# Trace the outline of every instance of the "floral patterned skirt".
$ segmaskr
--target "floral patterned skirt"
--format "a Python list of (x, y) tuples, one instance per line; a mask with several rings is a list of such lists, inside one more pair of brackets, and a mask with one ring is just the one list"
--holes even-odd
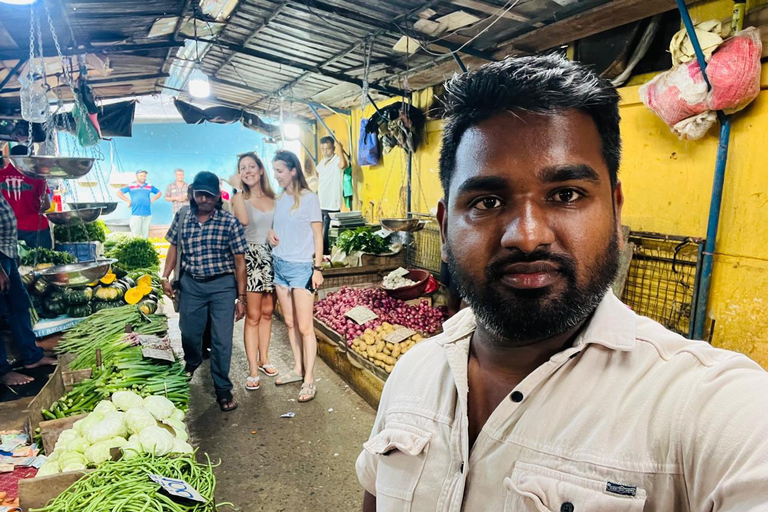
[(247, 272), (247, 291), (253, 293), (267, 293), (275, 291), (273, 281), (274, 277), (272, 259), (272, 250), (270, 244), (249, 244), (245, 255)]

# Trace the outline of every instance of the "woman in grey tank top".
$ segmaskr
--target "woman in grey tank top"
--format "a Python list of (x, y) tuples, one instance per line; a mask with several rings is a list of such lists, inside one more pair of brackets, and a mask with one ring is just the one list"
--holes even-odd
[(242, 191), (233, 197), (232, 204), (236, 217), (244, 227), (248, 248), (245, 256), (247, 267), (247, 312), (244, 330), (245, 348), (249, 366), (249, 374), (245, 384), (246, 390), (256, 390), (260, 387), (259, 371), (272, 378), (279, 373), (269, 359), (269, 345), (271, 333), (272, 317), (275, 304), (271, 247), (266, 239), (272, 227), (275, 208), (275, 195), (271, 187), (263, 164), (256, 154), (250, 152), (238, 156), (238, 174)]

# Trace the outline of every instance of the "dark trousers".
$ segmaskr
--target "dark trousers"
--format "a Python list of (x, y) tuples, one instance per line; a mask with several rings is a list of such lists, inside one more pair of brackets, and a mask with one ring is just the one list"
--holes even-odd
[(330, 214), (333, 213), (337, 213), (341, 210), (322, 210), (323, 232), (323, 250), (325, 255), (330, 254), (330, 250), (329, 239), (328, 235), (330, 226), (331, 219)]
[[(25, 287), (20, 276), (16, 260), (0, 255), (0, 265), (8, 276), (10, 281), (10, 290), (4, 294), (0, 294), (0, 317), (6, 317), (10, 328), (12, 338), (21, 354), (23, 365), (31, 365), (43, 358), (44, 354), (43, 350), (35, 345), (36, 338), (32, 329), (30, 314), (31, 303)], [(4, 375), (11, 371), (11, 367), (8, 362), (5, 344), (0, 341), (0, 376)]]
[(223, 276), (206, 282), (197, 281), (185, 273), (181, 281), (181, 299), (179, 309), (179, 321), (186, 364), (190, 367), (197, 368), (202, 362), (203, 338), (209, 314), (211, 318), (211, 372), (216, 393), (231, 390), (233, 386), (229, 376), (232, 350), (235, 307), (235, 300), (237, 296), (237, 285), (234, 275)]
[(30, 249), (37, 248), (53, 249), (53, 244), (50, 227), (39, 231), (18, 231), (18, 239), (25, 242)]

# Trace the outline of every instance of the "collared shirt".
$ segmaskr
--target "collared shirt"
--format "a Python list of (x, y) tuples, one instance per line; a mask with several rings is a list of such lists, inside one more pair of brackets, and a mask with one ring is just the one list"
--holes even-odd
[(340, 157), (335, 155), (328, 159), (324, 159), (317, 164), (316, 168), (318, 176), (318, 195), (321, 209), (326, 210), (337, 211), (341, 209), (342, 202), (343, 174), (344, 170), (339, 168)]
[[(190, 210), (181, 228), (182, 250), (181, 269), (196, 278), (212, 277), (222, 274), (235, 272), (234, 254), (244, 254), (247, 248), (243, 227), (235, 217), (229, 213), (217, 209), (206, 222), (200, 223), (195, 214)], [(177, 245), (177, 233), (180, 221), (177, 213), (166, 236), (166, 240), (173, 245)]]
[(508, 511), (671, 512), (768, 511), (768, 374), (746, 356), (686, 339), (633, 312), (609, 292), (571, 347), (559, 353), (526, 377), (492, 413), (473, 446), (469, 446), (467, 406), (468, 389), (467, 370), (469, 344), (476, 325), (472, 311), (464, 310), (446, 323), (444, 333), (415, 347), (399, 361), (386, 384), (371, 437), (357, 461), (357, 472), (364, 489), (377, 497), (377, 511)]
[(131, 204), (131, 214), (134, 216), (151, 216), (151, 197), (161, 192), (158, 188), (152, 185), (147, 182), (142, 185), (137, 182), (135, 182), (121, 189), (121, 192), (130, 194)]
[(41, 211), (44, 196), (48, 191), (46, 180), (29, 178), (17, 170), (10, 162), (6, 167), (0, 170), (0, 187), (3, 195), (12, 208), (17, 220), (17, 229), (23, 231), (40, 231), (49, 227), (49, 223), (46, 217)]
[(17, 224), (16, 218), (11, 206), (0, 193), (0, 251), (1, 255), (14, 259), (18, 256), (18, 249), (17, 245), (18, 241)]
[(175, 215), (181, 208), (189, 203), (187, 199), (188, 195), (188, 190), (189, 184), (185, 182), (180, 185), (175, 181), (167, 186), (165, 193), (165, 197), (180, 197), (184, 198), (184, 201), (173, 201), (172, 204), (173, 214)]

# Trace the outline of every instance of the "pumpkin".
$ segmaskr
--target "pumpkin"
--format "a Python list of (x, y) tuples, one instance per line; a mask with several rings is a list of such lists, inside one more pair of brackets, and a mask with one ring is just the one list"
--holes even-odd
[(80, 318), (90, 316), (93, 312), (90, 304), (80, 304), (82, 305), (71, 306), (67, 308), (67, 312), (68, 316), (75, 318)]
[(152, 289), (151, 285), (146, 285), (145, 283), (141, 283), (136, 286), (136, 287), (142, 295), (142, 297), (145, 297), (151, 293), (152, 293), (153, 289)]
[(25, 286), (27, 290), (31, 290), (35, 284), (36, 278), (35, 274), (32, 272), (28, 272), (21, 277), (22, 281)]
[(158, 305), (157, 302), (150, 300), (143, 300), (138, 305), (139, 309), (143, 314), (147, 315), (155, 313), (157, 310)]
[(44, 278), (40, 278), (35, 281), (34, 285), (32, 290), (34, 294), (40, 297), (47, 295), (50, 289), (50, 285)]
[(127, 304), (135, 305), (139, 303), (144, 296), (144, 295), (140, 289), (135, 287), (128, 289), (125, 293), (124, 298)]
[(137, 285), (140, 285), (144, 284), (147, 286), (152, 287), (152, 277), (148, 274), (141, 276), (136, 282)]
[(109, 285), (113, 283), (114, 283), (117, 278), (117, 276), (111, 271), (110, 270), (107, 274), (100, 279), (100, 282), (105, 285)]
[(105, 302), (112, 302), (119, 301), (123, 296), (125, 292), (124, 287), (116, 285), (110, 286), (101, 286), (95, 289), (94, 293), (94, 297), (99, 300)]
[(93, 289), (89, 288), (67, 288), (64, 292), (64, 302), (69, 306), (75, 306), (87, 304), (93, 298)]
[(44, 312), (48, 314), (47, 318), (54, 318), (66, 313), (67, 305), (64, 299), (64, 291), (60, 290), (53, 290), (48, 297), (44, 299), (43, 308)]
[(118, 301), (110, 302), (106, 302), (98, 300), (98, 301), (95, 300), (90, 303), (93, 313), (106, 309), (121, 307), (123, 304)]

